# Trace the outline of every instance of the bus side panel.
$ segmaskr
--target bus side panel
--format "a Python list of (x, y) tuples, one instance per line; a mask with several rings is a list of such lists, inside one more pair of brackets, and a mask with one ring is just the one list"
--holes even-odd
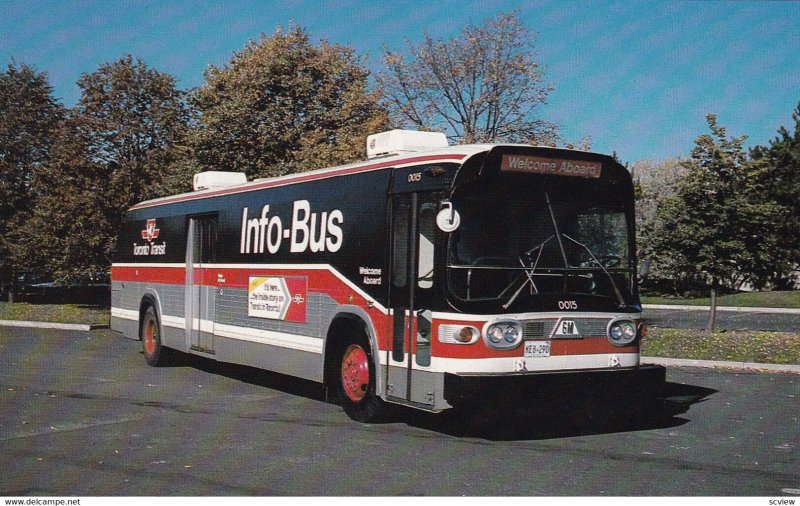
[(223, 337), (215, 335), (215, 351), (217, 360), (254, 367), (282, 374), (290, 375), (317, 382), (322, 382), (323, 358), (321, 353), (303, 351), (236, 338)]
[[(112, 276), (115, 293), (112, 311), (115, 326), (129, 337), (138, 338), (139, 312), (143, 298), (150, 293), (158, 302), (164, 345), (187, 352), (185, 326), (187, 222), (194, 216), (216, 216), (219, 224), (215, 259), (204, 265), (196, 284), (214, 292), (213, 341), (209, 347), (217, 360), (253, 366), (317, 381), (322, 381), (324, 343), (332, 318), (350, 304), (379, 319), (385, 316), (389, 277), (386, 235), (386, 198), (390, 172), (386, 171), (271, 188), (258, 191), (140, 209), (132, 212), (120, 235)], [(266, 278), (291, 278), (305, 278), (306, 290), (288, 295), (306, 304), (305, 317), (293, 320), (248, 310), (251, 290)], [(389, 345), (386, 335), (375, 335), (381, 349)], [(387, 329), (389, 324), (368, 322), (374, 328)]]
[[(219, 273), (226, 283), (217, 285), (214, 351), (217, 360), (262, 368), (315, 381), (322, 381), (324, 343), (333, 319), (342, 313), (354, 315), (365, 322), (376, 343), (380, 342), (382, 336), (377, 335), (375, 320), (384, 321), (383, 313), (375, 308), (368, 308), (366, 299), (356, 299), (343, 283), (327, 269), (306, 270), (299, 268), (295, 270), (277, 269), (266, 270), (262, 267), (243, 267), (234, 269), (212, 269), (212, 273)], [(246, 283), (251, 276), (269, 278), (300, 278), (305, 280), (310, 291), (299, 294), (306, 309), (304, 321), (296, 322), (252, 317), (248, 316), (248, 289)], [(354, 304), (348, 303), (352, 297)]]
[(181, 350), (185, 348), (183, 334), (184, 317), (183, 313), (186, 242), (186, 216), (173, 209), (170, 213), (159, 207), (131, 212), (120, 228), (113, 260), (111, 276), (111, 328), (129, 338), (139, 339), (140, 310), (145, 297), (149, 295), (156, 303), (156, 310), (160, 319), (164, 345)]
[(139, 339), (140, 309), (145, 298), (154, 301), (155, 308), (161, 324), (163, 345), (185, 352), (184, 286), (172, 283), (155, 283), (149, 280), (156, 276), (161, 276), (170, 271), (169, 277), (182, 276), (185, 269), (181, 266), (151, 268), (145, 265), (137, 267), (112, 266), (112, 295), (111, 328), (132, 339)]
[(113, 279), (113, 267), (112, 269), (111, 294), (111, 309), (110, 326), (111, 330), (120, 333), (125, 337), (132, 339), (138, 339), (138, 308), (134, 308), (128, 301), (132, 293), (127, 290), (124, 282)]

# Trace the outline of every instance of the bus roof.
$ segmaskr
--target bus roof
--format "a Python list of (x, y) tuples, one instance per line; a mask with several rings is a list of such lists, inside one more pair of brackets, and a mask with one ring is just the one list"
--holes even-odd
[[(133, 206), (128, 210), (132, 211), (157, 206), (204, 199), (219, 196), (250, 192), (273, 187), (289, 185), (309, 181), (336, 177), (390, 168), (395, 168), (429, 162), (447, 162), (462, 163), (472, 156), (489, 151), (493, 148), (501, 146), (514, 147), (545, 147), (549, 149), (557, 149), (544, 146), (533, 146), (529, 144), (469, 144), (452, 146), (424, 151), (387, 156), (349, 164), (274, 177), (258, 179), (242, 184), (222, 188), (196, 191), (144, 201)], [(564, 151), (575, 151), (568, 149), (560, 149)]]

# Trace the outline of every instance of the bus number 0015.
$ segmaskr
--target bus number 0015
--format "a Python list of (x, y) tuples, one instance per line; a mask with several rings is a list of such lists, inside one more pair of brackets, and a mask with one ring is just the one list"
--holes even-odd
[(558, 304), (559, 309), (564, 310), (575, 310), (579, 307), (578, 306), (576, 301), (559, 301)]

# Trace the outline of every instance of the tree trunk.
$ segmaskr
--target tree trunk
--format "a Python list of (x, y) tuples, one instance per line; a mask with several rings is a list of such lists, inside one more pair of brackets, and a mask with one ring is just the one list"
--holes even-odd
[(716, 283), (712, 281), (711, 296), (709, 318), (706, 330), (708, 333), (712, 333), (715, 331), (716, 321)]
[(11, 270), (11, 278), (9, 287), (8, 298), (8, 303), (14, 303), (14, 295), (17, 288), (17, 272), (16, 268), (12, 267)]

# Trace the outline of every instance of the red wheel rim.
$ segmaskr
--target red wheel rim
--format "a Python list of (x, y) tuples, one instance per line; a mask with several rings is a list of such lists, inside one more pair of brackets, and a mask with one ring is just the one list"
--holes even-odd
[(144, 347), (146, 354), (151, 355), (155, 354), (156, 346), (156, 338), (157, 330), (155, 322), (151, 320), (149, 320), (146, 325), (144, 334), (143, 338), (144, 342)]
[(342, 361), (341, 374), (343, 388), (345, 393), (350, 400), (356, 402), (362, 401), (367, 394), (369, 383), (369, 366), (368, 357), (364, 349), (357, 345), (353, 344), (345, 350)]

